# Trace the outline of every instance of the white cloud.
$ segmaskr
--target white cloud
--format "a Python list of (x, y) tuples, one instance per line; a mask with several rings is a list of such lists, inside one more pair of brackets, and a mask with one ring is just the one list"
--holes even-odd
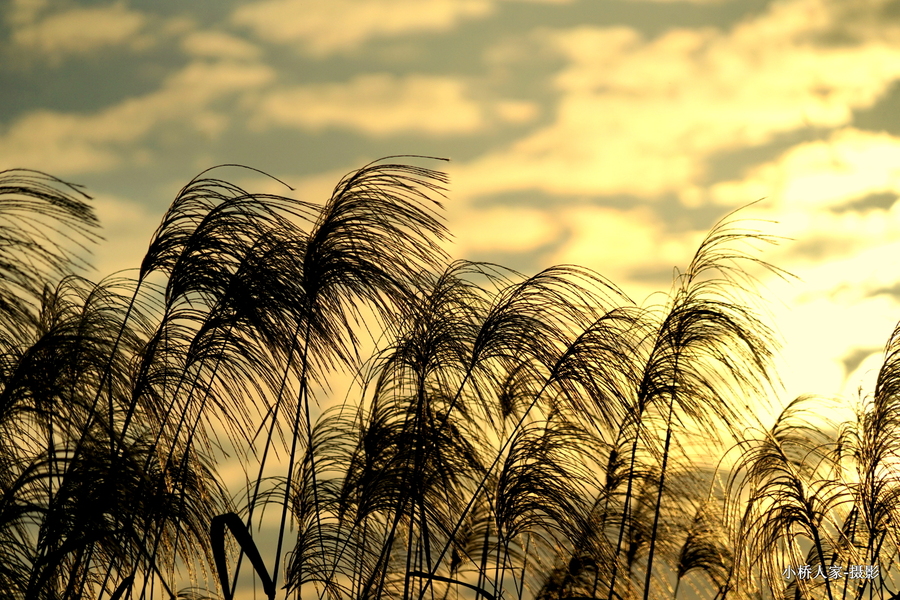
[[(319, 56), (355, 50), (369, 41), (427, 32), (439, 32), (448, 31), (468, 20), (488, 17), (495, 12), (501, 0), (331, 0), (327, 2), (316, 0), (262, 0), (240, 6), (232, 15), (233, 24), (250, 28), (260, 39), (276, 43), (296, 45), (307, 53)], [(508, 2), (523, 2), (535, 4), (568, 4), (573, 0), (504, 0)], [(691, 0), (703, 2), (708, 0)]]
[(96, 7), (71, 9), (51, 14), (39, 20), (35, 19), (43, 4), (32, 2), (23, 2), (11, 19), (15, 27), (12, 34), (12, 41), (19, 46), (39, 53), (54, 61), (73, 54), (86, 54), (107, 47), (142, 43), (138, 35), (148, 19), (141, 13), (130, 10), (120, 3)]
[[(646, 206), (629, 209), (584, 205), (575, 205), (554, 211), (554, 217), (563, 223), (569, 238), (547, 260), (547, 264), (578, 264), (592, 268), (622, 287), (635, 301), (642, 302), (656, 291), (667, 291), (673, 267), (686, 268), (706, 232), (670, 233), (656, 214)], [(641, 277), (640, 272), (649, 275)]]
[(96, 113), (84, 115), (41, 110), (27, 113), (0, 132), (0, 168), (19, 166), (39, 169), (59, 175), (107, 170), (125, 161), (141, 159), (146, 153), (135, 146), (145, 140), (159, 127), (167, 123), (181, 122), (191, 130), (214, 137), (226, 126), (229, 117), (211, 107), (214, 101), (235, 93), (256, 88), (272, 79), (274, 73), (263, 65), (224, 61), (216, 63), (194, 62), (172, 75), (159, 90), (146, 95), (129, 99)]
[[(781, 281), (769, 279), (763, 296), (773, 300), (771, 322), (777, 326), (779, 335), (785, 340), (779, 370), (786, 388), (785, 401), (804, 393), (831, 395), (840, 392), (849, 397), (855, 397), (862, 378), (869, 381), (874, 360), (869, 360), (854, 373), (846, 374), (843, 360), (853, 348), (883, 348), (898, 319), (898, 299), (878, 290), (895, 288), (900, 265), (900, 239), (897, 214), (888, 218), (893, 222), (866, 247), (836, 259), (806, 263), (789, 260), (793, 245), (802, 244), (804, 239), (784, 242), (784, 253), (774, 261), (798, 276), (799, 280)], [(832, 236), (841, 225), (850, 225), (850, 219), (835, 219), (829, 228)], [(824, 223), (818, 223), (814, 229), (824, 229)], [(850, 233), (857, 235), (862, 233), (858, 227)]]
[(398, 77), (386, 74), (370, 74), (357, 77), (346, 83), (302, 85), (270, 92), (260, 101), (257, 126), (281, 125), (315, 130), (330, 127), (346, 127), (376, 136), (412, 131), (430, 134), (470, 133), (480, 128), (484, 122), (481, 107), (467, 96), (464, 83), (451, 77), (413, 75)]
[(767, 277), (764, 297), (777, 298), (773, 319), (786, 341), (782, 365), (788, 399), (801, 392), (831, 394), (839, 390), (854, 397), (862, 379), (869, 381), (879, 357), (869, 359), (852, 374), (846, 374), (843, 361), (851, 348), (882, 348), (897, 320), (899, 303), (897, 283), (900, 278), (900, 201), (887, 208), (859, 203), (873, 194), (900, 195), (900, 137), (843, 127), (824, 140), (798, 144), (773, 160), (750, 170), (744, 178), (712, 186), (709, 197), (717, 202), (739, 204), (764, 195), (768, 200), (750, 209), (754, 215), (778, 222), (765, 228), (787, 238), (763, 258), (800, 278), (786, 282)]
[(539, 109), (536, 103), (520, 100), (502, 100), (495, 103), (493, 107), (493, 111), (500, 120), (510, 123), (518, 124), (530, 122), (536, 118), (539, 112)]
[(766, 143), (781, 134), (810, 127), (836, 128), (849, 124), (854, 110), (873, 105), (900, 76), (900, 47), (875, 35), (859, 43), (830, 46), (816, 45), (811, 40), (827, 34), (843, 14), (822, 0), (799, 0), (774, 3), (766, 12), (723, 32), (714, 29), (670, 31), (649, 41), (632, 29), (588, 27), (542, 32), (537, 38), (568, 62), (554, 81), (560, 94), (553, 122), (504, 148), (477, 159), (458, 172), (460, 191), (467, 194), (488, 194), (515, 189), (539, 189), (556, 194), (631, 194), (650, 197), (704, 184), (709, 157), (723, 152)]
[[(447, 208), (449, 228), (455, 237), (449, 248), (450, 255), (464, 257), (484, 256), (493, 253), (525, 253), (541, 250), (535, 269), (557, 264), (578, 264), (594, 269), (619, 285), (637, 301), (642, 301), (656, 291), (666, 290), (671, 280), (672, 269), (676, 266), (684, 268), (691, 259), (706, 232), (676, 233), (668, 232), (666, 226), (651, 209), (645, 206), (625, 209), (584, 204), (555, 206), (551, 209), (510, 205), (486, 207), (468, 206), (452, 201)], [(451, 194), (454, 188), (451, 168)]]
[(258, 57), (260, 53), (259, 48), (242, 39), (226, 33), (217, 31), (196, 31), (188, 34), (182, 41), (182, 48), (190, 55), (198, 57), (211, 58), (253, 59)]
[(794, 146), (774, 161), (756, 167), (742, 180), (719, 183), (711, 188), (710, 195), (716, 201), (729, 204), (742, 204), (759, 197), (771, 197), (782, 204), (781, 209), (820, 207), (839, 205), (871, 194), (891, 192), (900, 195), (900, 139), (887, 134), (847, 128), (835, 132), (826, 140), (805, 143)]
[(492, 10), (491, 0), (332, 0), (325, 2), (318, 0), (264, 0), (240, 6), (233, 14), (232, 20), (235, 24), (248, 27), (261, 39), (279, 43), (296, 43), (311, 54), (322, 55), (354, 49), (373, 38), (388, 37), (411, 33), (448, 30), (464, 19), (484, 16)]
[[(767, 201), (751, 208), (754, 215), (777, 222), (778, 234), (788, 239), (768, 255), (773, 263), (802, 277), (812, 297), (827, 296), (835, 301), (854, 303), (864, 301), (867, 289), (887, 286), (889, 282), (866, 283), (866, 278), (888, 276), (894, 279), (900, 271), (900, 259), (895, 259), (900, 241), (900, 202), (894, 202), (889, 207), (865, 204), (867, 199), (875, 195), (900, 197), (900, 139), (884, 133), (866, 132), (848, 128), (833, 133), (827, 140), (799, 144), (772, 161), (754, 168), (744, 179), (717, 184), (710, 191), (710, 197), (719, 202), (736, 205), (753, 198), (765, 196)], [(848, 290), (853, 292), (852, 301), (847, 299)]]

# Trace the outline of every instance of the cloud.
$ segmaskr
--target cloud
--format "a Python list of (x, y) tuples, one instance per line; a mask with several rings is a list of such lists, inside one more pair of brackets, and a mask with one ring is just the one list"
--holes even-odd
[(331, 0), (327, 3), (316, 0), (265, 0), (240, 6), (232, 15), (232, 22), (237, 25), (248, 27), (261, 39), (272, 42), (296, 44), (313, 55), (325, 55), (354, 49), (371, 39), (389, 37), (412, 33), (446, 31), (464, 19), (484, 16), (491, 12), (493, 3), (489, 0)]
[(531, 208), (510, 206), (481, 209), (449, 207), (449, 229), (456, 234), (451, 253), (455, 255), (469, 256), (482, 255), (490, 253), (523, 253), (534, 250), (558, 240), (564, 233), (563, 223), (554, 215), (548, 216), (545, 211)]
[(7, 23), (13, 27), (30, 24), (34, 22), (39, 14), (48, 6), (48, 0), (12, 0), (7, 7), (5, 15)]
[(228, 124), (229, 116), (212, 107), (213, 103), (230, 95), (259, 87), (275, 77), (271, 69), (262, 65), (230, 61), (216, 63), (194, 62), (170, 76), (159, 90), (143, 96), (132, 98), (93, 114), (77, 114), (40, 110), (27, 113), (0, 132), (0, 168), (17, 166), (34, 168), (60, 175), (108, 170), (124, 162), (146, 159), (146, 151), (138, 149), (138, 142), (145, 141), (164, 124), (179, 123), (188, 130), (215, 137)]
[(873, 194), (890, 192), (900, 194), (900, 139), (883, 132), (862, 131), (852, 128), (844, 128), (833, 133), (828, 139), (804, 143), (794, 146), (774, 161), (755, 167), (743, 180), (718, 183), (710, 189), (710, 197), (715, 201), (726, 204), (741, 204), (760, 197), (771, 197), (781, 204), (780, 209), (823, 207), (837, 207)]
[(874, 218), (851, 219), (845, 218), (815, 219), (806, 235), (820, 235), (828, 231), (833, 236), (845, 234), (864, 243), (853, 246), (852, 251), (825, 261), (801, 261), (793, 258), (792, 246), (803, 241), (785, 241), (779, 254), (764, 256), (795, 275), (798, 279), (781, 280), (769, 277), (763, 292), (764, 297), (778, 300), (770, 303), (772, 311), (770, 322), (777, 324), (779, 337), (786, 341), (780, 357), (782, 365), (779, 369), (787, 391), (784, 397), (787, 401), (802, 393), (833, 394), (840, 390), (846, 397), (855, 397), (862, 378), (869, 378), (874, 359), (847, 373), (848, 348), (882, 348), (897, 322), (898, 298), (882, 291), (896, 286), (900, 269), (900, 215), (893, 211), (880, 217), (890, 223), (879, 226)]
[(517, 124), (527, 123), (534, 120), (538, 116), (539, 110), (537, 104), (528, 101), (518, 100), (502, 100), (495, 103), (493, 107), (493, 111), (500, 120), (510, 123)]
[(638, 302), (657, 291), (668, 289), (675, 266), (684, 267), (689, 263), (706, 232), (676, 233), (668, 231), (666, 225), (650, 207), (618, 208), (585, 204), (557, 205), (552, 210), (514, 205), (482, 207), (452, 202), (447, 207), (449, 226), (455, 237), (449, 250), (452, 255), (473, 258), (502, 255), (529, 256), (528, 270), (545, 268), (555, 264), (577, 264), (592, 268), (619, 285)]
[(37, 52), (52, 61), (58, 61), (67, 55), (83, 55), (108, 47), (140, 43), (141, 39), (137, 35), (148, 21), (142, 13), (130, 10), (121, 3), (95, 7), (71, 9), (51, 14), (41, 19), (37, 19), (42, 3), (30, 2), (20, 2), (17, 10), (10, 19), (13, 25), (12, 40), (18, 46)]
[[(741, 179), (718, 183), (710, 188), (704, 199), (727, 205), (738, 206), (759, 198), (766, 198), (764, 203), (753, 208), (753, 213), (780, 223), (780, 234), (794, 240), (773, 254), (775, 262), (789, 270), (803, 269), (827, 260), (829, 264), (854, 257), (867, 256), (866, 260), (874, 260), (877, 253), (888, 253), (887, 247), (900, 242), (900, 203), (895, 202), (900, 193), (900, 138), (881, 132), (863, 131), (848, 127), (835, 131), (825, 139), (798, 144), (773, 160), (753, 168)], [(829, 276), (834, 285), (843, 278)], [(859, 273), (860, 266), (856, 265), (852, 269)]]
[(896, 294), (900, 262), (900, 203), (865, 201), (874, 197), (900, 194), (900, 139), (886, 134), (846, 128), (834, 132), (827, 139), (799, 144), (768, 163), (756, 167), (740, 180), (718, 184), (709, 193), (714, 200), (734, 204), (762, 195), (769, 196), (765, 202), (752, 208), (754, 215), (778, 222), (763, 227), (787, 238), (777, 248), (766, 253), (765, 259), (799, 277), (785, 281), (772, 277), (765, 278), (764, 297), (779, 298), (772, 318), (786, 342), (782, 360), (788, 399), (799, 393), (833, 394), (837, 389), (854, 396), (862, 379), (870, 379), (880, 356), (870, 357), (858, 369), (846, 367), (848, 348), (881, 348), (896, 322), (900, 298)]
[(775, 277), (765, 277), (763, 297), (779, 300), (772, 304), (773, 319), (786, 343), (782, 360), (788, 399), (800, 393), (834, 394), (837, 389), (854, 396), (862, 379), (868, 378), (879, 357), (871, 357), (860, 367), (846, 367), (848, 348), (880, 348), (896, 323), (900, 274), (900, 203), (893, 201), (900, 192), (900, 137), (846, 127), (834, 131), (825, 139), (798, 144), (774, 159), (750, 170), (743, 178), (713, 185), (705, 199), (736, 206), (765, 195), (766, 200), (748, 210), (748, 214), (774, 222), (760, 226), (767, 231), (787, 238), (762, 257), (799, 278), (782, 281)]
[(197, 57), (208, 58), (254, 59), (260, 55), (260, 49), (248, 42), (232, 35), (217, 31), (196, 31), (190, 33), (183, 38), (182, 47), (187, 54)]
[(705, 232), (683, 233), (670, 233), (659, 216), (646, 205), (627, 209), (586, 205), (576, 205), (554, 210), (554, 217), (562, 223), (568, 234), (566, 239), (547, 259), (547, 264), (580, 264), (596, 270), (620, 286), (637, 301), (641, 302), (654, 292), (667, 290), (671, 282), (674, 267), (685, 268), (692, 258)]
[[(263, 127), (275, 125), (317, 130), (329, 127), (348, 128), (371, 135), (379, 136), (411, 131), (435, 135), (470, 133), (482, 127), (485, 118), (479, 104), (467, 97), (465, 85), (462, 81), (450, 77), (415, 75), (397, 77), (387, 74), (366, 74), (344, 83), (303, 85), (272, 91), (263, 98), (258, 107), (257, 126)], [(521, 109), (513, 108), (511, 117), (521, 116)]]
[[(275, 43), (295, 45), (305, 52), (317, 56), (323, 56), (356, 50), (369, 41), (422, 33), (449, 31), (467, 20), (485, 18), (495, 13), (500, 0), (332, 0), (325, 2), (314, 0), (263, 0), (243, 5), (233, 12), (231, 22), (236, 25), (249, 28), (259, 39)], [(508, 2), (524, 2), (534, 4), (568, 4), (573, 0), (504, 0)], [(708, 0), (691, 0), (703, 2)]]
[(706, 184), (708, 159), (716, 154), (771, 142), (779, 135), (809, 128), (836, 128), (848, 125), (855, 110), (873, 105), (900, 76), (900, 46), (874, 35), (853, 43), (834, 45), (818, 43), (837, 27), (844, 13), (823, 0), (797, 0), (772, 4), (766, 12), (742, 22), (726, 33), (715, 29), (678, 29), (648, 41), (633, 29), (622, 27), (603, 28), (590, 26), (538, 32), (534, 42), (565, 58), (566, 64), (554, 80), (559, 96), (553, 121), (511, 144), (471, 162), (457, 174), (460, 191), (474, 196), (512, 190), (537, 189), (556, 194), (625, 194), (652, 197)]
[(779, 308), (774, 311), (773, 320), (779, 327), (779, 334), (788, 341), (779, 355), (780, 366), (778, 370), (786, 390), (782, 400), (788, 401), (802, 394), (817, 394), (831, 396), (838, 392), (849, 398), (856, 397), (862, 379), (866, 379), (881, 357), (879, 352), (848, 374), (845, 360), (848, 348), (861, 347), (883, 347), (896, 322), (897, 305), (884, 298), (872, 299), (849, 306), (835, 303), (826, 298), (796, 302), (789, 308)]
[(723, 4), (730, 0), (631, 0), (638, 2), (653, 2), (662, 4), (666, 3), (685, 2), (689, 2), (695, 4), (708, 4), (706, 5)]
[(160, 216), (142, 204), (103, 194), (94, 199), (92, 203), (102, 226), (102, 234), (105, 239), (100, 241), (95, 257), (90, 260), (100, 277), (105, 277), (122, 270), (139, 268), (152, 236), (158, 224)]
[(295, 199), (305, 202), (323, 205), (329, 200), (337, 184), (345, 175), (361, 166), (359, 163), (352, 166), (332, 169), (310, 175), (299, 175), (288, 173), (270, 173), (271, 177), (239, 169), (233, 172), (229, 172), (225, 178), (245, 190), (260, 193), (277, 195)]

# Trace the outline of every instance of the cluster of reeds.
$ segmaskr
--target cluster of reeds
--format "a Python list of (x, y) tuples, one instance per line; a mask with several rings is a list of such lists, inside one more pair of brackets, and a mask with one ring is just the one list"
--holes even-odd
[[(22, 170), (0, 172), (0, 598), (36, 600), (234, 597), (431, 600), (464, 598), (548, 600), (658, 598), (890, 598), (897, 592), (900, 403), (900, 329), (891, 338), (875, 391), (858, 402), (855, 420), (823, 419), (825, 400), (806, 398), (792, 402), (770, 428), (760, 422), (758, 406), (774, 394), (771, 332), (758, 317), (748, 268), (766, 268), (752, 248), (773, 239), (728, 221), (716, 225), (660, 304), (638, 305), (598, 273), (575, 266), (552, 267), (529, 278), (495, 265), (447, 259), (438, 202), (446, 177), (411, 161), (373, 163), (343, 178), (324, 204), (249, 192), (205, 172), (180, 191), (153, 237), (136, 277), (92, 282), (76, 275), (82, 245), (95, 238), (97, 223), (82, 191), (50, 176)], [(215, 465), (227, 453), (240, 457), (247, 475), (245, 490), (226, 489)], [(340, 371), (356, 374), (355, 394), (329, 408), (321, 390)], [(805, 564), (813, 576), (794, 574)]]

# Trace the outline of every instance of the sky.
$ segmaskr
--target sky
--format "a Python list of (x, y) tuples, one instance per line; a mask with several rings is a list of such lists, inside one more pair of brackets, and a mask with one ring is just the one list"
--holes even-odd
[(11, 0), (0, 4), (0, 168), (35, 168), (85, 186), (94, 199), (106, 239), (94, 250), (95, 278), (137, 265), (163, 213), (180, 188), (203, 169), (234, 162), (265, 170), (296, 190), (236, 168), (219, 173), (253, 191), (278, 192), (322, 203), (342, 175), (384, 155), (413, 154), (446, 157), (451, 181), (445, 204), (454, 257), (494, 261), (530, 274), (559, 263), (582, 264), (607, 276), (639, 303), (658, 302), (652, 292), (669, 290), (676, 267), (684, 269), (711, 226), (736, 208), (761, 232), (785, 238), (757, 255), (795, 277), (759, 276), (769, 321), (785, 346), (778, 358), (785, 402), (802, 393), (855, 395), (870, 388), (885, 344), (900, 314), (900, 0), (387, 0), (127, 1)]

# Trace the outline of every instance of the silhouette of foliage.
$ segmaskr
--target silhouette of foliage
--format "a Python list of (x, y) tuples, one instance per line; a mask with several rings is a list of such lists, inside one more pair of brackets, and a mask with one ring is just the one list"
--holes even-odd
[[(761, 319), (750, 271), (773, 270), (754, 253), (773, 239), (728, 217), (715, 226), (659, 305), (638, 305), (601, 274), (566, 264), (527, 277), (494, 264), (448, 260), (440, 203), (447, 177), (418, 164), (427, 157), (388, 157), (346, 175), (324, 201), (248, 192), (206, 170), (180, 190), (153, 236), (136, 276), (90, 281), (81, 272), (86, 248), (99, 237), (89, 199), (78, 187), (35, 171), (0, 171), (0, 598), (19, 600), (247, 597), (410, 600), (464, 598), (548, 600), (686, 598), (896, 598), (900, 515), (900, 327), (890, 337), (874, 392), (849, 406), (835, 399), (799, 397), (767, 425), (758, 415), (778, 393), (771, 329)], [(329, 385), (348, 375), (354, 379), (342, 403), (329, 398)], [(232, 466), (242, 467), (245, 486), (235, 484)]]

